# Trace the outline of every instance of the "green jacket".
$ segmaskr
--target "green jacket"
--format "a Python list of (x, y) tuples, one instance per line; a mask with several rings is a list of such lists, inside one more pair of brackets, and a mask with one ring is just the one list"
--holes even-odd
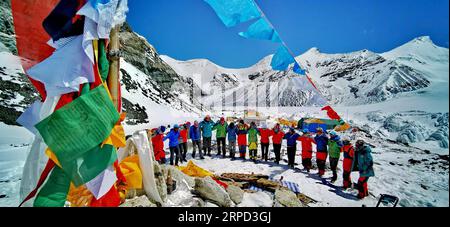
[(329, 150), (329, 154), (330, 158), (335, 158), (339, 159), (341, 154), (341, 149), (343, 145), (342, 141), (341, 141), (339, 136), (335, 136), (337, 137), (331, 138), (328, 142)]
[(212, 130), (217, 130), (216, 135), (217, 138), (225, 138), (227, 134), (227, 131), (228, 125), (226, 121), (223, 125), (219, 122), (215, 124)]
[(248, 142), (251, 143), (255, 142), (257, 143), (258, 141), (258, 137), (259, 131), (257, 130), (258, 129), (252, 128), (248, 130)]

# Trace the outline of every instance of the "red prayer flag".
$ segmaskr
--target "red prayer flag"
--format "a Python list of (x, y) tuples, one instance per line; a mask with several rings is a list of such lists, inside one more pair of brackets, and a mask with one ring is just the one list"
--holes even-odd
[[(50, 36), (45, 31), (42, 25), (42, 23), (54, 8), (59, 1), (60, 0), (11, 0), (11, 6), (15, 29), (18, 54), (21, 58), (22, 65), (25, 71), (33, 66), (49, 57), (53, 52), (55, 50), (46, 43), (50, 40)], [(30, 78), (31, 83), (36, 87), (41, 96), (42, 100), (46, 100), (46, 95), (45, 88), (43, 84)]]
[(327, 111), (327, 115), (328, 115), (330, 119), (335, 120), (341, 120), (341, 118), (334, 109), (330, 106), (325, 106), (327, 107), (322, 108), (322, 111)]

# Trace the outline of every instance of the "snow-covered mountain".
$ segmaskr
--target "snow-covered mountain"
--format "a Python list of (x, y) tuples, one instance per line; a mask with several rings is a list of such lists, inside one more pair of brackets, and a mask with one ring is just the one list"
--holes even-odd
[[(306, 69), (324, 97), (332, 104), (353, 105), (360, 105), (380, 102), (392, 99), (415, 91), (419, 91), (429, 87), (440, 81), (448, 84), (448, 49), (436, 46), (428, 37), (420, 37), (398, 48), (383, 54), (379, 54), (366, 50), (345, 54), (329, 54), (321, 53), (318, 48), (313, 48), (296, 58)], [(197, 81), (208, 87), (214, 86), (213, 90), (218, 91), (223, 87), (227, 88), (226, 97), (235, 92), (241, 95), (243, 87), (250, 91), (267, 84), (278, 83), (282, 89), (284, 94), (271, 94), (270, 100), (279, 102), (282, 106), (300, 106), (312, 104), (317, 104), (317, 100), (324, 101), (305, 79), (290, 72), (271, 71), (270, 62), (273, 56), (268, 56), (255, 65), (244, 69), (230, 69), (224, 68), (204, 59), (185, 61), (178, 61), (167, 56), (162, 56), (163, 60), (167, 62), (177, 73), (187, 78), (197, 75), (201, 75)], [(292, 97), (300, 97), (300, 101)], [(211, 100), (218, 98), (214, 95)]]
[[(123, 101), (123, 108), (127, 113), (126, 124), (129, 129), (130, 133), (137, 127), (150, 127), (162, 124), (170, 123), (168, 119), (198, 116), (203, 108), (196, 97), (192, 96), (190, 91), (196, 88), (190, 79), (179, 76), (171, 67), (161, 60), (155, 48), (144, 38), (132, 31), (128, 24), (124, 24), (119, 34), (122, 51), (121, 70)], [(0, 121), (10, 125), (17, 125), (16, 120), (25, 109), (38, 98), (37, 94), (26, 77), (20, 63), (20, 59), (16, 55), (15, 37), (10, 1), (0, 1), (0, 117)]]

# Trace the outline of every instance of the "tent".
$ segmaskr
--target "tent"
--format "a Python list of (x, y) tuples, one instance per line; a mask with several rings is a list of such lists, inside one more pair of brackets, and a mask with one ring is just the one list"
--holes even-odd
[(311, 132), (317, 133), (317, 128), (321, 128), (325, 130), (331, 130), (335, 129), (336, 126), (340, 125), (339, 121), (335, 120), (326, 119), (312, 118), (303, 118), (298, 121), (298, 129), (304, 130), (302, 129), (307, 129)]

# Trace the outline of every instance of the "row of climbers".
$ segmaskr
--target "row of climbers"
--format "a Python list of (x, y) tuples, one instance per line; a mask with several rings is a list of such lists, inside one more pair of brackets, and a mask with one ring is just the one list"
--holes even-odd
[(349, 138), (342, 139), (335, 131), (328, 132), (319, 127), (315, 135), (306, 129), (302, 131), (301, 136), (294, 128), (290, 128), (286, 134), (278, 123), (270, 130), (264, 122), (259, 128), (254, 121), (248, 125), (243, 120), (227, 123), (223, 117), (216, 122), (212, 121), (210, 116), (206, 116), (202, 122), (195, 121), (193, 125), (189, 122), (180, 125), (175, 124), (169, 132), (165, 135), (166, 127), (162, 126), (150, 131), (150, 136), (156, 160), (161, 163), (166, 163), (166, 154), (164, 148), (164, 141), (169, 139), (170, 164), (178, 166), (179, 163), (187, 162), (188, 140), (192, 141), (192, 158), (196, 158), (197, 152), (200, 159), (204, 159), (204, 156), (211, 156), (213, 131), (216, 131), (217, 156), (227, 158), (227, 152), (232, 160), (236, 160), (236, 146), (238, 150), (240, 159), (246, 160), (248, 148), (251, 161), (258, 162), (258, 148), (260, 142), (261, 154), (261, 159), (267, 162), (269, 158), (269, 149), (271, 141), (276, 165), (281, 162), (281, 151), (283, 140), (286, 140), (288, 163), (289, 168), (294, 168), (297, 149), (297, 142), (301, 142), (301, 153), (303, 169), (309, 173), (313, 166), (312, 162), (315, 146), (316, 162), (319, 176), (324, 177), (328, 158), (333, 177), (331, 181), (334, 182), (338, 179), (337, 170), (341, 154), (344, 153), (343, 170), (343, 189), (351, 188), (351, 172), (359, 170), (360, 176), (357, 186), (360, 198), (364, 198), (368, 193), (367, 180), (374, 175), (371, 148), (361, 139), (357, 141), (354, 148)]

